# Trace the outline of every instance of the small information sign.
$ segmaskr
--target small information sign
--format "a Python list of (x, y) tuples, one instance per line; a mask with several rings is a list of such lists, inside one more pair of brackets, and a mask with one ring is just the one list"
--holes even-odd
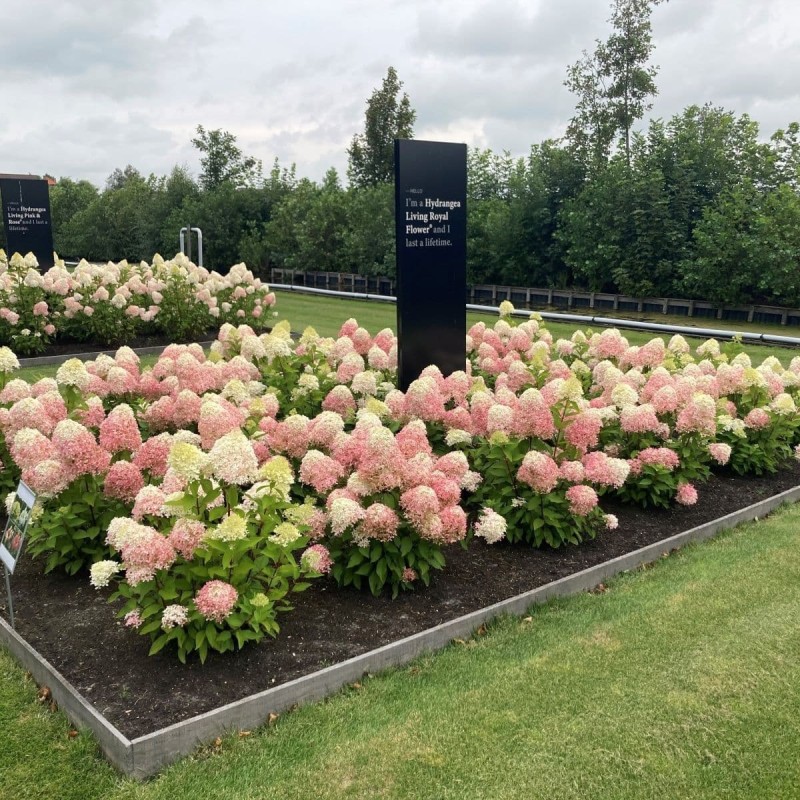
[(36, 499), (35, 495), (32, 491), (24, 482), (20, 482), (17, 489), (9, 514), (5, 529), (0, 540), (0, 559), (9, 573), (13, 574), (15, 567), (20, 555), (30, 518)]

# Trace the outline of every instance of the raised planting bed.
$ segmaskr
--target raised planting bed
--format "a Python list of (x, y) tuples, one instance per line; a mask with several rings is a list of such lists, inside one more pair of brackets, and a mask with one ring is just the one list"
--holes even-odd
[[(204, 666), (195, 660), (183, 667), (170, 652), (147, 658), (148, 643), (121, 627), (103, 593), (90, 588), (87, 577), (41, 576), (41, 565), (23, 558), (13, 578), (17, 633), (0, 618), (0, 638), (39, 683), (47, 685), (64, 711), (77, 724), (92, 727), (106, 756), (125, 773), (143, 778), (228, 730), (252, 728), (296, 704), (324, 697), (369, 672), (396, 665), (469, 634), (486, 621), (503, 613), (522, 613), (534, 603), (591, 588), (615, 574), (655, 560), (671, 550), (747, 520), (762, 517), (782, 503), (800, 500), (800, 466), (773, 475), (748, 479), (721, 472), (702, 487), (698, 505), (649, 512), (603, 503), (619, 517), (619, 528), (579, 547), (538, 550), (501, 544), (490, 547), (476, 540), (467, 551), (456, 546), (447, 551), (447, 570), (434, 578), (429, 589), (402, 594), (397, 600), (338, 589), (322, 580), (296, 598), (296, 611), (283, 617), (280, 637), (231, 655), (211, 654)], [(7, 618), (4, 599), (0, 607)]]

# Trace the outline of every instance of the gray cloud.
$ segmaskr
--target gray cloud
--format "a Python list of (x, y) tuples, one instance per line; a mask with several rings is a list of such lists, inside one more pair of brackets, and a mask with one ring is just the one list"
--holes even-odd
[(578, 49), (592, 45), (592, 31), (607, 15), (599, 4), (590, 5), (583, 0), (562, 0), (558, 4), (541, 0), (537, 4), (518, 0), (491, 0), (478, 5), (457, 19), (455, 10), (446, 6), (432, 7), (431, 13), (419, 16), (415, 44), (419, 51), (428, 54), (488, 58), (504, 60), (514, 56), (521, 56), (528, 60), (535, 60), (572, 50), (577, 42), (586, 41)]
[(147, 89), (146, 65), (151, 64), (158, 51), (158, 41), (142, 23), (155, 8), (152, 0), (139, 3), (67, 1), (52, 4), (35, 0), (29, 3), (17, 5), (13, 14), (5, 13), (3, 23), (4, 46), (0, 49), (0, 77), (27, 80), (44, 77), (63, 83), (67, 91), (85, 91), (98, 94), (107, 94), (113, 78), (118, 80), (118, 93), (138, 93)]
[[(330, 165), (345, 173), (347, 144), (363, 126), (365, 103), (391, 64), (396, 67), (418, 113), (416, 135), (446, 138), (524, 155), (533, 143), (562, 134), (575, 103), (562, 84), (567, 66), (609, 34), (610, 0), (442, 0), (434, 3), (417, 0), (296, 0), (290, 5), (255, 0), (175, 0), (171, 3), (80, 0), (29, 0), (4, 19), (0, 69), (6, 113), (0, 119), (0, 149), (5, 170), (85, 177), (100, 185), (114, 168), (131, 163), (143, 172), (167, 173), (176, 162), (199, 168), (197, 154), (190, 144), (197, 123), (234, 132), (242, 149), (270, 165), (275, 155), (285, 164), (296, 161), (299, 174), (319, 179)], [(654, 9), (654, 62), (660, 66), (654, 115), (669, 117), (691, 104), (709, 102), (755, 117), (765, 135), (800, 116), (795, 76), (800, 69), (800, 8), (790, 0), (673, 0)]]

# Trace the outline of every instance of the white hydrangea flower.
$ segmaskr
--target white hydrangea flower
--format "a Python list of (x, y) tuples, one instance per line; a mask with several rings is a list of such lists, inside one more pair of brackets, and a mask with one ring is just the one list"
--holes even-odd
[(90, 584), (96, 588), (102, 588), (108, 586), (111, 578), (120, 571), (121, 566), (118, 562), (111, 560), (103, 560), (93, 564), (90, 571)]

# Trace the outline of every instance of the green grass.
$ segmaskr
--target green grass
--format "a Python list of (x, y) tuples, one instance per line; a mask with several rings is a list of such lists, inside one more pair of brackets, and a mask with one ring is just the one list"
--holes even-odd
[(766, 323), (731, 320), (721, 320), (705, 317), (691, 317), (674, 314), (663, 314), (655, 312), (614, 311), (610, 309), (585, 309), (577, 308), (569, 310), (553, 307), (546, 310), (555, 312), (581, 314), (592, 316), (609, 317), (686, 327), (705, 328), (754, 332), (759, 333), (792, 337), (800, 337), (800, 326), (785, 326), (775, 323)]
[[(374, 334), (379, 330), (386, 327), (396, 330), (396, 308), (394, 304), (372, 301), (310, 295), (287, 292), (276, 292), (278, 320), (289, 320), (294, 330), (301, 331), (310, 324), (323, 336), (335, 336), (344, 320), (350, 317), (356, 318), (360, 324)], [(798, 349), (782, 347), (754, 345), (747, 344), (741, 348), (750, 355), (753, 360), (759, 363), (768, 356), (776, 356), (786, 365), (798, 353)], [(746, 330), (765, 333), (778, 331), (785, 335), (792, 335), (792, 329), (743, 323), (727, 323), (707, 326), (740, 331)], [(586, 330), (585, 325), (546, 321), (546, 326), (556, 337), (569, 338), (576, 329)], [(668, 334), (624, 330), (623, 334), (632, 345), (641, 345), (659, 336), (669, 338)], [(481, 320), (491, 325), (498, 320), (497, 315), (467, 312), (467, 326)], [(666, 324), (663, 317), (650, 315), (649, 321)], [(684, 318), (672, 318), (676, 324), (688, 324)], [(702, 336), (692, 342), (695, 346), (708, 337)]]
[[(23, 367), (12, 375), (13, 378), (19, 378), (32, 383), (46, 377), (55, 377), (60, 364), (31, 367)], [(158, 359), (158, 354), (144, 355), (140, 357), (140, 363), (142, 368), (154, 365)]]
[(795, 798), (800, 784), (800, 572), (800, 507), (789, 507), (758, 523), (748, 524), (709, 543), (692, 546), (653, 566), (615, 579), (604, 594), (585, 594), (537, 608), (528, 619), (503, 619), (484, 635), (398, 670), (369, 679), (327, 701), (300, 709), (246, 738), (226, 737), (219, 752), (201, 751), (141, 786), (119, 778), (92, 753), (87, 736), (69, 739), (67, 724), (35, 703), (35, 687), (0, 653), (2, 746), (0, 750), (0, 797), (17, 799), (82, 797), (121, 800), (252, 798), (605, 798), (639, 800), (646, 798)]
[[(396, 308), (394, 304), (371, 301), (309, 295), (287, 292), (277, 292), (277, 316), (274, 321), (289, 320), (294, 331), (301, 331), (310, 324), (323, 336), (336, 336), (344, 320), (354, 316), (361, 325), (374, 334), (385, 327), (396, 330)], [(759, 363), (768, 356), (776, 356), (785, 366), (799, 351), (793, 348), (753, 345), (745, 345), (742, 349)], [(727, 322), (719, 326), (727, 329), (792, 335), (792, 330), (778, 326), (760, 326), (755, 324)], [(54, 377), (59, 366), (26, 367), (14, 375), (30, 382), (46, 377)], [(578, 328), (587, 329), (577, 323), (546, 322), (547, 326), (554, 336), (568, 338)], [(641, 345), (661, 334), (633, 331), (622, 331), (632, 345)], [(467, 312), (467, 324), (471, 325), (480, 320), (492, 325), (497, 319), (497, 315)], [(668, 320), (676, 324), (689, 324), (685, 318), (675, 317), (665, 318), (658, 314), (639, 318), (663, 324)], [(152, 365), (157, 361), (157, 355), (141, 357), (142, 365)], [(697, 326), (705, 324), (701, 321), (696, 321)], [(705, 337), (700, 337), (696, 344)]]

